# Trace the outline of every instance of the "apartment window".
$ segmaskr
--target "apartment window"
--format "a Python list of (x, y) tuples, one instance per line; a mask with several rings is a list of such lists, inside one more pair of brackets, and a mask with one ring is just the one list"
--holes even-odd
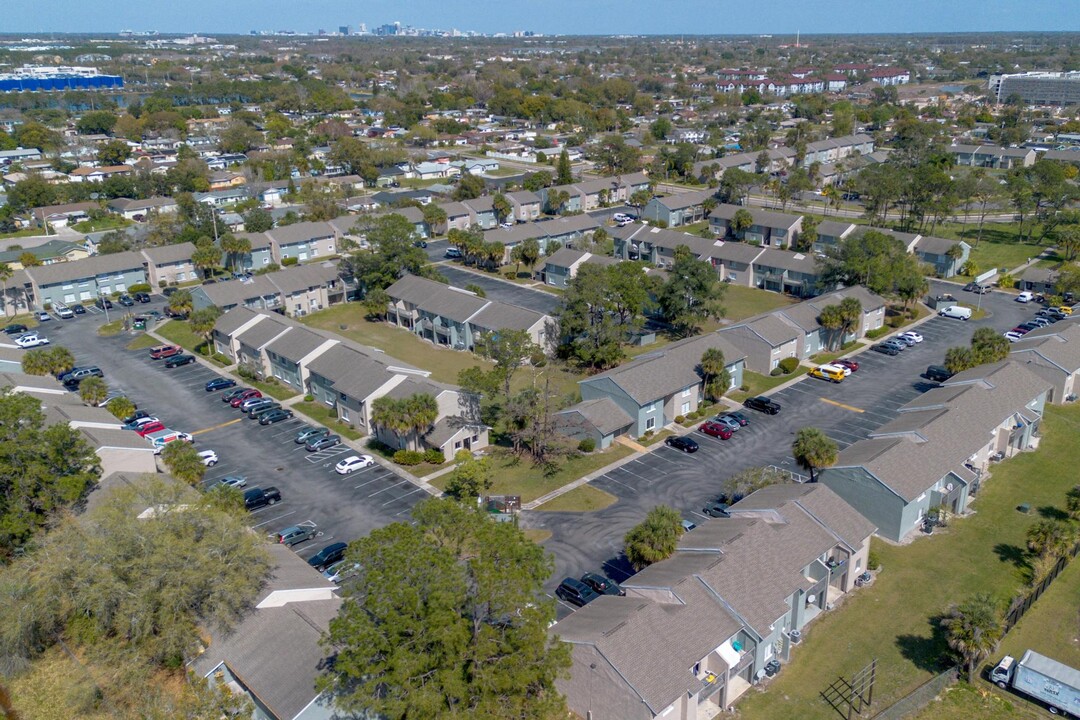
[(695, 663), (692, 669), (692, 674), (697, 677), (700, 673), (700, 662), (696, 663)]
[(860, 558), (856, 560), (855, 569), (856, 572), (860, 571), (862, 566), (862, 559)]
[(341, 405), (340, 410), (340, 416), (343, 421), (350, 422), (350, 417), (349, 412), (347, 408)]
[(685, 398), (690, 396), (692, 391), (691, 388), (687, 388), (682, 391), (681, 396)]
[(684, 402), (681, 406), (680, 414), (685, 415), (690, 412), (690, 402)]
[(650, 430), (654, 428), (655, 426), (655, 418), (648, 418), (646, 422), (646, 430)]
[(480, 435), (476, 434), (471, 437), (471, 443), (475, 443), (479, 442), (479, 436)]

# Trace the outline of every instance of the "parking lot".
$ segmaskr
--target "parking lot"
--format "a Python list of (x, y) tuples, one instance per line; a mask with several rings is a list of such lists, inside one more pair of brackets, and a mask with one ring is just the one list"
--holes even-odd
[[(807, 377), (771, 395), (784, 409), (776, 417), (745, 410), (750, 422), (727, 441), (694, 432), (701, 449), (693, 455), (662, 446), (623, 465), (590, 483), (618, 498), (618, 502), (603, 510), (592, 513), (523, 512), (523, 526), (552, 531), (544, 546), (555, 554), (556, 570), (546, 587), (551, 591), (564, 576), (599, 570), (620, 582), (633, 573), (622, 555), (623, 536), (654, 507), (663, 504), (677, 509), (693, 523), (706, 520), (700, 509), (718, 494), (720, 480), (747, 468), (771, 465), (806, 475), (791, 456), (790, 449), (795, 433), (806, 425), (821, 428), (843, 449), (895, 417), (898, 408), (936, 385), (920, 376), (929, 364), (942, 364), (946, 348), (967, 343), (977, 327), (988, 326), (1003, 331), (1034, 315), (1039, 306), (1014, 303), (1011, 296), (997, 293), (982, 297), (987, 316), (971, 322), (932, 317), (916, 328), (925, 340), (894, 357), (866, 350), (855, 357), (861, 368), (839, 384)], [(951, 292), (962, 302), (976, 301), (951, 285), (934, 283), (933, 292)], [(560, 602), (560, 617), (572, 609)]]
[[(414, 504), (427, 496), (426, 492), (386, 467), (376, 465), (342, 477), (333, 470), (337, 462), (358, 452), (344, 445), (310, 454), (294, 441), (298, 430), (312, 423), (302, 415), (264, 427), (219, 399), (224, 391), (206, 393), (205, 384), (219, 374), (198, 363), (165, 370), (163, 362), (150, 359), (148, 350), (126, 350), (133, 336), (100, 337), (95, 333), (105, 316), (85, 315), (76, 320), (48, 322), (44, 328), (54, 345), (66, 346), (75, 354), (78, 364), (96, 364), (102, 368), (110, 388), (121, 390), (139, 406), (157, 416), (170, 428), (192, 433), (198, 450), (215, 450), (221, 462), (208, 469), (203, 485), (209, 486), (226, 476), (245, 476), (248, 488), (275, 486), (282, 492), (282, 502), (252, 512), (252, 526), (269, 535), (291, 525), (315, 524), (320, 534), (313, 540), (293, 547), (301, 556), (308, 557), (332, 541), (351, 541), (391, 522), (407, 520)], [(160, 302), (139, 309), (160, 307)]]

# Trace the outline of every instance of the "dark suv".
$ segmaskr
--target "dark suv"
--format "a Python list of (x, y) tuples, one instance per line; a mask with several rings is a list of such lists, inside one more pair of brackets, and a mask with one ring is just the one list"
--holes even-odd
[(582, 582), (590, 587), (598, 594), (625, 596), (625, 592), (617, 583), (602, 575), (595, 573), (585, 573), (581, 578)]
[(347, 543), (341, 542), (337, 542), (325, 547), (308, 560), (309, 565), (317, 569), (322, 570), (340, 560), (344, 557), (344, 554), (348, 547)]
[(597, 598), (598, 594), (590, 587), (581, 581), (568, 576), (560, 584), (556, 590), (556, 596), (567, 602), (580, 607), (585, 605)]
[(275, 487), (268, 487), (266, 488), (252, 488), (245, 491), (243, 495), (245, 508), (249, 510), (253, 510), (268, 505), (272, 505), (281, 500), (281, 495), (279, 490)]
[(951, 378), (955, 374), (951, 372), (943, 366), (935, 365), (929, 365), (923, 375), (929, 380), (937, 382), (943, 382)]
[(771, 415), (775, 415), (779, 413), (781, 409), (780, 405), (774, 401), (764, 396), (750, 397), (744, 401), (744, 407), (762, 412)]

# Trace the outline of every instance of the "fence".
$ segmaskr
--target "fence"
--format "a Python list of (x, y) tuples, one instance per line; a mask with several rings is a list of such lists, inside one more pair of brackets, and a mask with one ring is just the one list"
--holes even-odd
[(873, 720), (899, 720), (917, 712), (926, 706), (946, 688), (956, 682), (958, 678), (958, 671), (957, 667), (953, 667), (932, 678), (892, 705), (873, 716)]
[(768, 465), (767, 469), (783, 475), (793, 482), (800, 483), (805, 483), (809, 481), (811, 477), (774, 465)]
[(1003, 634), (1009, 632), (1047, 589), (1061, 572), (1067, 567), (1071, 558), (1075, 558), (1080, 552), (1080, 543), (1076, 543), (1067, 555), (1062, 556), (1040, 583), (1028, 594), (1014, 601), (1005, 616)]

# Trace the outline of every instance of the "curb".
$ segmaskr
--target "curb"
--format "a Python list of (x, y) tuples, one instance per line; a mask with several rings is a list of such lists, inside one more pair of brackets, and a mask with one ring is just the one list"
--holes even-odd
[(523, 505), (521, 511), (533, 510), (549, 501), (586, 484), (603, 475), (648, 453), (636, 452), (579, 478)]

